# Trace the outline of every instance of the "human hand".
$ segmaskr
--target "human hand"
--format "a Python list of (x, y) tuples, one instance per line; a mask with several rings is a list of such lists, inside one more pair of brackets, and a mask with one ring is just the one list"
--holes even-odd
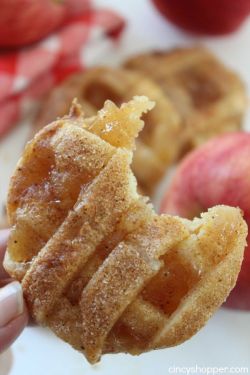
[(7, 349), (19, 335), (28, 322), (28, 315), (26, 307), (23, 298), (21, 286), (17, 281), (11, 281), (9, 276), (3, 268), (3, 260), (6, 248), (6, 244), (9, 233), (9, 230), (0, 230), (0, 299), (0, 353)]

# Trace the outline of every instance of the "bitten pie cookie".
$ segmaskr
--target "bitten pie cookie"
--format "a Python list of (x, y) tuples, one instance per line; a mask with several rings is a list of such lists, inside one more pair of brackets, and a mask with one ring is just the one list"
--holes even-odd
[(161, 87), (165, 94), (182, 118), (182, 124), (181, 131), (185, 133), (185, 142), (183, 153), (199, 145), (212, 137), (225, 132), (235, 131), (241, 128), (242, 124), (242, 119), (247, 107), (247, 102), (246, 91), (243, 83), (239, 76), (224, 65), (210, 52), (204, 48), (198, 47), (190, 48), (179, 48), (166, 51), (159, 51), (146, 53), (130, 58), (125, 64), (126, 68), (143, 73), (147, 78), (151, 78)]
[(123, 69), (117, 69), (105, 67), (92, 68), (83, 73), (74, 74), (68, 79), (52, 91), (48, 98), (43, 104), (42, 108), (37, 118), (35, 126), (32, 130), (34, 135), (37, 131), (58, 117), (68, 113), (73, 98), (77, 97), (87, 116), (95, 115), (97, 111), (102, 108), (105, 101), (109, 98), (118, 105), (129, 100), (136, 95), (146, 95), (155, 101), (156, 105), (154, 109), (143, 116), (145, 125), (136, 142), (136, 148), (133, 159), (132, 168), (136, 176), (141, 191), (147, 194), (152, 194), (157, 184), (163, 176), (166, 170), (179, 156), (179, 152), (183, 147), (184, 140), (181, 130), (181, 119), (178, 113), (165, 95), (159, 86), (139, 73)]
[(146, 97), (137, 97), (119, 108), (109, 100), (93, 118), (84, 119), (78, 105), (74, 103), (69, 115), (45, 127), (27, 145), (11, 180), (8, 199), (8, 215), (12, 228), (4, 264), (7, 271), (22, 282), (24, 294), (30, 312), (38, 324), (50, 327), (57, 335), (83, 353), (91, 363), (97, 362), (104, 353), (126, 352), (136, 354), (159, 348), (177, 345), (188, 339), (198, 331), (224, 301), (234, 285), (241, 265), (247, 232), (247, 228), (239, 209), (225, 206), (216, 206), (192, 221), (166, 215), (157, 216), (148, 200), (137, 193), (136, 180), (130, 168), (135, 138), (144, 125), (139, 116), (153, 107)]

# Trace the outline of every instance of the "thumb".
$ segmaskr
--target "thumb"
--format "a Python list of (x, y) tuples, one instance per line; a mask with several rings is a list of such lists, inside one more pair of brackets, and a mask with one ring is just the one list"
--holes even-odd
[(21, 286), (17, 281), (11, 283), (0, 289), (0, 353), (9, 347), (12, 343), (18, 336), (26, 325), (28, 320), (28, 316), (27, 312), (23, 298)]

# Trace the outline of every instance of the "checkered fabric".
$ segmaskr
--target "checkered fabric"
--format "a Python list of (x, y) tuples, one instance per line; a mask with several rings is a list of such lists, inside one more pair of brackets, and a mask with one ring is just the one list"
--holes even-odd
[(11, 127), (25, 115), (34, 108), (40, 97), (70, 74), (79, 70), (83, 70), (86, 64), (85, 57), (85, 52), (92, 48), (95, 49), (106, 40), (109, 39), (115, 42), (119, 37), (124, 27), (124, 20), (118, 15), (112, 11), (101, 9), (92, 9), (91, 7), (80, 14), (75, 15), (65, 22), (59, 30), (40, 42), (29, 47), (0, 54), (0, 137), (4, 135)]

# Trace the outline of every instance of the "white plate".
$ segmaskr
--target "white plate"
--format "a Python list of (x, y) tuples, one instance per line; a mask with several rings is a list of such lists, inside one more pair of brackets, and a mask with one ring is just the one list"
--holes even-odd
[[(122, 375), (183, 374), (250, 373), (250, 313), (237, 312), (221, 309), (210, 321), (204, 329), (186, 343), (178, 347), (149, 353), (136, 357), (125, 355), (106, 355), (100, 364), (91, 367), (82, 356), (45, 329), (34, 327), (26, 328), (21, 336), (7, 352), (0, 356), (0, 375), (66, 375), (70, 374), (79, 375), (101, 374), (106, 375), (118, 374)], [(113, 55), (108, 54), (99, 60), (98, 56), (88, 56), (89, 64), (105, 63), (113, 65), (123, 60), (127, 56), (145, 50), (155, 48), (168, 48), (178, 45), (186, 45), (194, 43), (203, 43), (211, 49), (227, 64), (239, 72), (249, 88), (250, 84), (250, 22), (246, 23), (240, 31), (229, 37), (217, 38), (198, 38), (188, 36), (164, 21), (153, 8), (148, 0), (128, 0), (124, 1), (110, 0), (98, 0), (99, 5), (104, 4), (120, 11), (128, 20), (129, 24), (121, 44)], [(5, 140), (0, 142), (0, 205), (5, 201), (7, 188), (10, 175), (19, 156), (28, 131), (28, 123), (16, 128)], [(249, 113), (244, 124), (246, 128), (250, 129)]]

